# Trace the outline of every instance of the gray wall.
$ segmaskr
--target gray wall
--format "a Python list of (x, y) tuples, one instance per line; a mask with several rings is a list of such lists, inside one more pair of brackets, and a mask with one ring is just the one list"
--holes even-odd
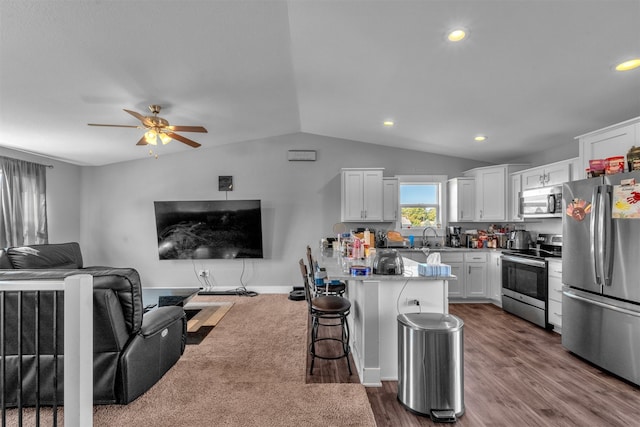
[[(271, 286), (289, 287), (300, 284), (297, 262), (304, 254), (307, 243), (315, 249), (320, 238), (332, 234), (333, 224), (340, 221), (340, 169), (344, 167), (385, 167), (385, 177), (400, 174), (446, 174), (453, 177), (468, 169), (487, 164), (474, 161), (301, 133), (239, 143), (208, 149), (202, 148), (181, 153), (100, 167), (82, 168), (81, 241), (86, 264), (135, 267), (140, 273), (145, 286), (200, 286), (195, 270), (210, 269), (213, 283), (220, 289), (231, 289), (243, 284), (248, 287)], [(158, 200), (262, 199), (264, 260), (158, 260), (153, 201)], [(287, 162), (287, 151), (291, 149), (317, 149), (317, 162)], [(217, 191), (219, 175), (233, 175), (234, 190), (228, 193)]]
[[(315, 249), (320, 237), (331, 235), (333, 224), (340, 221), (340, 169), (344, 167), (385, 167), (385, 176), (422, 174), (445, 174), (451, 177), (458, 176), (465, 170), (487, 164), (475, 161), (300, 133), (206, 149), (202, 148), (175, 154), (99, 167), (82, 167), (10, 149), (0, 148), (0, 155), (53, 165), (53, 169), (47, 169), (47, 192), (50, 242), (77, 241), (81, 243), (86, 265), (105, 265), (136, 268), (140, 272), (145, 286), (200, 286), (195, 270), (210, 269), (213, 283), (220, 289), (231, 289), (243, 284), (252, 288), (263, 286), (288, 287), (299, 284), (297, 263), (308, 243)], [(154, 200), (177, 200), (222, 199), (262, 199), (265, 260), (250, 260), (158, 261), (153, 205)], [(537, 165), (573, 157), (573, 143), (524, 159), (516, 159)], [(291, 149), (312, 149), (317, 151), (317, 162), (287, 162), (287, 151)], [(226, 193), (217, 191), (219, 175), (233, 175), (234, 191)], [(556, 231), (555, 223), (528, 224), (529, 229), (541, 228)], [(390, 223), (370, 225), (387, 229)]]

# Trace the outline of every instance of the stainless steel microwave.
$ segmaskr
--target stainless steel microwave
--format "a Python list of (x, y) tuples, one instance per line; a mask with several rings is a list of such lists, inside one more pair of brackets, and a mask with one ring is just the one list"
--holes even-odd
[(562, 186), (556, 186), (554, 187), (547, 187), (525, 190), (520, 193), (519, 213), (522, 218), (539, 218), (562, 217)]

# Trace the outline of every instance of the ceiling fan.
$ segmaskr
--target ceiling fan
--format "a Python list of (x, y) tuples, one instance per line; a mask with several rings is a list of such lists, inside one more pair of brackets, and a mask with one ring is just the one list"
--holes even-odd
[(208, 133), (207, 129), (201, 126), (178, 126), (170, 125), (167, 120), (158, 116), (161, 109), (161, 105), (150, 105), (149, 108), (153, 115), (149, 116), (145, 116), (134, 111), (124, 109), (124, 111), (139, 119), (142, 125), (128, 125), (96, 124), (90, 123), (87, 125), (92, 126), (125, 127), (132, 128), (145, 129), (147, 130), (136, 145), (157, 145), (159, 140), (163, 145), (168, 143), (173, 139), (177, 140), (194, 148), (200, 147), (201, 144), (178, 134), (174, 131), (187, 132), (193, 132)]

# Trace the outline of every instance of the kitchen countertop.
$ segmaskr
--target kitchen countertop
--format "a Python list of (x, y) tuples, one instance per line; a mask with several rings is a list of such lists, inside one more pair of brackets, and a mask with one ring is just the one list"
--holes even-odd
[(340, 259), (329, 253), (333, 251), (323, 251), (320, 265), (326, 269), (329, 280), (356, 280), (379, 281), (414, 281), (437, 280), (457, 280), (457, 277), (453, 275), (447, 276), (420, 276), (418, 273), (418, 262), (405, 257), (403, 257), (404, 271), (403, 275), (389, 275), (371, 274), (364, 276), (354, 276), (344, 272), (340, 264)]
[(405, 252), (422, 252), (423, 249), (427, 249), (431, 252), (497, 252), (509, 249), (504, 248), (468, 248), (464, 247), (456, 248), (444, 246), (444, 247), (417, 248), (377, 248), (377, 250), (386, 249), (397, 249), (400, 253)]

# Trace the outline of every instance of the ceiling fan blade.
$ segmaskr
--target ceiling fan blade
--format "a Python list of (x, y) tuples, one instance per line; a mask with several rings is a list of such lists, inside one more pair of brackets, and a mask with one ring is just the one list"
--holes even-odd
[(115, 127), (134, 128), (140, 128), (140, 126), (130, 125), (122, 125), (104, 124), (96, 124), (90, 123), (87, 125), (92, 126), (98, 126)]
[(138, 141), (136, 145), (146, 145), (149, 143), (147, 143), (145, 135), (143, 135), (139, 141)]
[(207, 129), (201, 126), (167, 126), (167, 129), (169, 129), (173, 131), (192, 132), (208, 133)]
[(123, 109), (124, 111), (137, 118), (138, 120), (143, 121), (145, 117), (145, 116), (142, 115), (134, 111), (129, 110), (125, 109)]
[(181, 135), (170, 132), (166, 132), (166, 136), (167, 135), (173, 139), (184, 143), (194, 148), (198, 148), (202, 145), (192, 140), (182, 136)]

